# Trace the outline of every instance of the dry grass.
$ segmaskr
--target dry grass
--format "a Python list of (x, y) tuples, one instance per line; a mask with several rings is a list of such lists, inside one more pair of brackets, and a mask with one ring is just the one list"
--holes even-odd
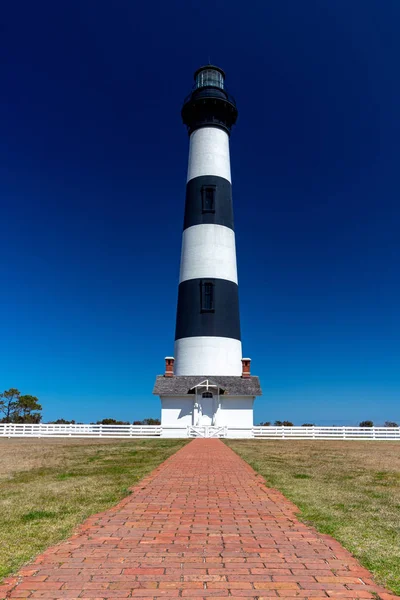
[(186, 440), (86, 440), (44, 439), (40, 440), (2, 439), (0, 443), (0, 579), (8, 574), (16, 571), (19, 567), (45, 548), (70, 535), (74, 527), (91, 514), (106, 509), (128, 494), (127, 489), (185, 444)]
[(301, 520), (313, 525), (321, 532), (330, 534), (338, 540), (358, 558), (362, 564), (373, 572), (378, 581), (400, 594), (400, 446), (399, 442), (303, 441), (237, 441), (232, 440), (226, 443), (243, 458), (257, 471), (265, 477), (267, 484), (280, 490), (299, 507)]

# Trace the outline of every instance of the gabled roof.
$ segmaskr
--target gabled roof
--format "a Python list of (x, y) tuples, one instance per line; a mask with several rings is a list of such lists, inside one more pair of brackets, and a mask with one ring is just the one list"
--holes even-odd
[(220, 390), (220, 394), (226, 396), (258, 396), (262, 395), (259, 379), (257, 376), (246, 378), (238, 376), (180, 376), (166, 377), (160, 374), (156, 379), (153, 394), (163, 396), (182, 396), (188, 394), (194, 394), (196, 386), (208, 380), (210, 386), (218, 386)]
[(224, 394), (225, 390), (224, 389), (221, 385), (214, 381), (209, 379), (204, 379), (206, 380), (199, 381), (193, 388), (189, 389), (188, 393), (196, 393), (196, 390), (205, 389), (208, 391), (209, 389), (217, 391), (217, 389), (220, 394)]

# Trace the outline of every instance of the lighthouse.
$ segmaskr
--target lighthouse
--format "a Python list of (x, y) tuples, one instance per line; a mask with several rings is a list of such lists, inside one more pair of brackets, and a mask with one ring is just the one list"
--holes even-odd
[(189, 136), (189, 151), (175, 332), (174, 357), (167, 357), (164, 375), (158, 376), (153, 392), (161, 397), (162, 426), (174, 434), (174, 428), (190, 428), (191, 433), (217, 432), (229, 428), (251, 428), (253, 424), (253, 405), (255, 397), (261, 394), (259, 379), (250, 374), (250, 359), (242, 357), (237, 265), (232, 198), (232, 185), (229, 141), (232, 128), (236, 122), (238, 114), (236, 103), (225, 87), (225, 72), (217, 66), (208, 65), (198, 69), (194, 75), (194, 85), (191, 92), (184, 101), (181, 114)]

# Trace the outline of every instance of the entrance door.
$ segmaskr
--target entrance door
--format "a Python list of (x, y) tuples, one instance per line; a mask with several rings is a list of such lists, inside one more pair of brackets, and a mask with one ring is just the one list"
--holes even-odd
[(200, 421), (200, 425), (204, 426), (208, 426), (212, 425), (214, 414), (214, 399), (212, 393), (206, 393), (202, 395), (201, 403), (202, 409), (202, 413)]

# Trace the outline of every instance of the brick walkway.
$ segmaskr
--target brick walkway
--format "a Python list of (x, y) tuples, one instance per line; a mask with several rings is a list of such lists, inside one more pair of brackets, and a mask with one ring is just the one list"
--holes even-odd
[(170, 458), (134, 488), (132, 495), (110, 510), (89, 518), (72, 538), (45, 552), (1, 588), (12, 598), (132, 598), (157, 599), (161, 597), (253, 599), (277, 598), (364, 598), (388, 600), (396, 598), (374, 584), (368, 571), (360, 567), (356, 560), (335, 541), (298, 522), (294, 515), (296, 508), (277, 491), (266, 488), (260, 476), (219, 440), (194, 440)]

